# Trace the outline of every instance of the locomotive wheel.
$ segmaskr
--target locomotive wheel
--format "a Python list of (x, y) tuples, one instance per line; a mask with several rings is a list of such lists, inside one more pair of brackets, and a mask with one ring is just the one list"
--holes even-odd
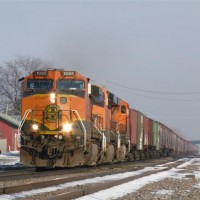
[(112, 145), (108, 145), (107, 149), (103, 162), (106, 163), (112, 163), (112, 162), (114, 158), (114, 146)]
[(126, 152), (126, 147), (127, 146), (123, 145), (118, 149), (120, 150), (117, 150), (117, 154), (116, 161), (124, 161), (125, 160)]
[(87, 145), (87, 153), (86, 153), (84, 158), (86, 166), (87, 165), (96, 165), (98, 153), (98, 146), (95, 144), (91, 144), (91, 143)]

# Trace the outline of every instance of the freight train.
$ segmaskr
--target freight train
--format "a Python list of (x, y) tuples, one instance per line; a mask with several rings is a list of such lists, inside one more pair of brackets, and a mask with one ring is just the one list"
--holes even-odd
[(83, 165), (95, 165), (105, 163), (110, 163), (124, 161), (129, 161), (152, 158), (156, 158), (164, 156), (190, 154), (194, 154), (198, 153), (198, 147), (194, 145), (177, 134), (165, 125), (147, 117), (141, 112), (129, 107), (129, 103), (113, 94), (105, 88), (95, 84), (90, 84), (90, 79), (83, 76), (75, 71), (68, 71), (56, 69), (49, 69), (36, 71), (29, 75), (20, 79), (22, 83), (21, 115), (22, 119), (18, 130), (20, 134), (20, 157), (21, 163), (28, 166), (41, 167), (71, 167)]

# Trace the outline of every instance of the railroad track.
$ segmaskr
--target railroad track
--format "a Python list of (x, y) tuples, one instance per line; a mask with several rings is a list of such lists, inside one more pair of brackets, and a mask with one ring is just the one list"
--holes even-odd
[(96, 184), (89, 184), (87, 185), (82, 188), (78, 188), (76, 187), (68, 189), (64, 191), (61, 191), (56, 194), (52, 197), (46, 197), (42, 199), (45, 200), (68, 200), (77, 198), (97, 192), (103, 190), (125, 183), (131, 181), (148, 176), (150, 175), (159, 173), (171, 169), (171, 167), (166, 167), (165, 169), (155, 170), (154, 172), (150, 171), (151, 172), (145, 172), (139, 175), (132, 176), (122, 179), (109, 181), (109, 182), (98, 183)]
[(80, 188), (81, 187), (71, 187), (64, 190), (59, 191), (55, 194), (52, 196), (42, 197), (43, 200), (68, 200), (77, 198), (85, 196), (103, 190), (116, 186), (141, 178), (151, 175), (166, 171), (167, 171), (185, 162), (183, 161), (177, 161), (177, 162), (169, 164), (168, 163), (165, 167), (158, 169), (160, 168), (154, 167), (156, 168), (152, 171), (143, 172), (143, 173), (136, 175), (131, 175), (122, 179), (107, 181), (106, 183), (105, 181), (94, 184), (87, 184)]
[(104, 165), (106, 164), (93, 167), (87, 166), (89, 167), (84, 166), (80, 167), (70, 168), (51, 169), (47, 169), (42, 171), (38, 171), (34, 168), (27, 168), (15, 170), (3, 171), (0, 172), (0, 182), (7, 181), (12, 181), (25, 179), (46, 177), (50, 176), (63, 175), (78, 173), (82, 173), (90, 171), (93, 172), (93, 171), (104, 170), (104, 171), (109, 170), (115, 170), (123, 168), (127, 168), (131, 170), (134, 168), (137, 170), (141, 168), (145, 165), (147, 164), (151, 166), (157, 163), (162, 163), (166, 162), (166, 159), (169, 161), (169, 159), (172, 160), (176, 160), (172, 158), (170, 158), (165, 158), (165, 159), (159, 159), (161, 160), (156, 159), (136, 161), (135, 162), (119, 163), (110, 164)]
[[(84, 167), (67, 168), (63, 169), (64, 168), (56, 169), (47, 169), (39, 172), (35, 170), (35, 168), (28, 169), (22, 170), (14, 170), (2, 172), (0, 172), (0, 182), (5, 181), (13, 181), (17, 180), (28, 179), (33, 178), (31, 179), (37, 178), (48, 177), (50, 176), (65, 175), (77, 173), (83, 173), (87, 171), (92, 171), (96, 170), (96, 171), (100, 170), (104, 169), (103, 170), (115, 168), (115, 169), (120, 168), (124, 165), (122, 164), (118, 163), (120, 164), (109, 165), (105, 165), (92, 167), (88, 167), (82, 166)], [(139, 167), (137, 164), (137, 168)]]
[[(153, 166), (171, 161), (168, 159), (163, 159), (159, 160), (158, 159), (154, 160), (151, 160), (143, 162), (124, 163), (107, 166), (99, 166), (91, 168), (71, 169), (69, 170), (51, 171), (39, 173), (36, 173), (38, 177), (45, 177), (49, 176), (53, 174), (54, 176), (42, 181), (30, 181), (30, 179), (27, 181), (24, 180), (23, 184), (11, 185), (7, 185), (0, 188), (0, 194), (9, 194), (18, 193), (22, 191), (28, 191), (34, 189), (42, 188), (71, 182), (94, 178), (98, 176), (99, 177), (115, 174), (135, 171), (141, 169), (146, 166)], [(138, 175), (133, 177), (128, 177), (123, 180), (116, 180), (111, 182), (105, 183), (101, 183), (82, 188), (71, 188), (71, 189), (55, 195), (53, 199), (57, 198), (58, 199), (63, 199), (61, 198), (67, 199), (76, 198), (84, 195), (116, 185), (121, 184), (128, 181), (138, 178)], [(179, 161), (170, 163), (165, 168), (160, 170), (168, 170), (170, 166), (173, 167), (179, 164), (184, 161)], [(54, 178), (56, 173), (64, 176)], [(151, 172), (146, 172), (141, 176), (146, 176)], [(156, 170), (156, 173), (160, 172)], [(34, 172), (30, 172), (30, 174), (33, 173)], [(28, 174), (24, 175), (27, 176)]]
[(9, 181), (13, 180), (22, 179), (29, 178), (34, 173), (35, 169), (33, 168), (28, 168), (24, 169), (15, 170), (5, 171), (1, 171), (0, 174), (0, 182), (3, 181)]

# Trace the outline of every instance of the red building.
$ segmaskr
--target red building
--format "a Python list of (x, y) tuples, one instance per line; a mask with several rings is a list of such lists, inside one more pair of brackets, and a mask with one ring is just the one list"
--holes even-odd
[(17, 131), (19, 123), (19, 121), (18, 121), (10, 116), (9, 116), (5, 114), (0, 113), (0, 148), (1, 152), (3, 152), (19, 150), (18, 142), (17, 137)]

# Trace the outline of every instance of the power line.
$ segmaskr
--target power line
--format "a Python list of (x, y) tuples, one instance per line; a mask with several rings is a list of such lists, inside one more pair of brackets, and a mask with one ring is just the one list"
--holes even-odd
[[(122, 89), (126, 89), (124, 90), (120, 89), (120, 90), (120, 91), (131, 94), (137, 96), (139, 96), (152, 99), (163, 100), (170, 101), (185, 102), (196, 102), (200, 101), (200, 99), (175, 99), (169, 98), (159, 97), (155, 97), (141, 94), (137, 93), (136, 93), (132, 91), (128, 88), (123, 87), (125, 88)], [(113, 85), (115, 86), (114, 87), (112, 86), (108, 86), (112, 88), (117, 87), (118, 86)], [(126, 90), (130, 90), (128, 91), (124, 91)], [(116, 89), (119, 90), (119, 89), (119, 88)]]
[(200, 94), (200, 91), (184, 92), (165, 92), (157, 91), (149, 90), (145, 90), (137, 88), (130, 87), (119, 84), (114, 82), (108, 81), (105, 82), (110, 85), (114, 85), (119, 87), (133, 90), (140, 92), (143, 92), (157, 94), (161, 94), (176, 95), (183, 95), (196, 94)]

